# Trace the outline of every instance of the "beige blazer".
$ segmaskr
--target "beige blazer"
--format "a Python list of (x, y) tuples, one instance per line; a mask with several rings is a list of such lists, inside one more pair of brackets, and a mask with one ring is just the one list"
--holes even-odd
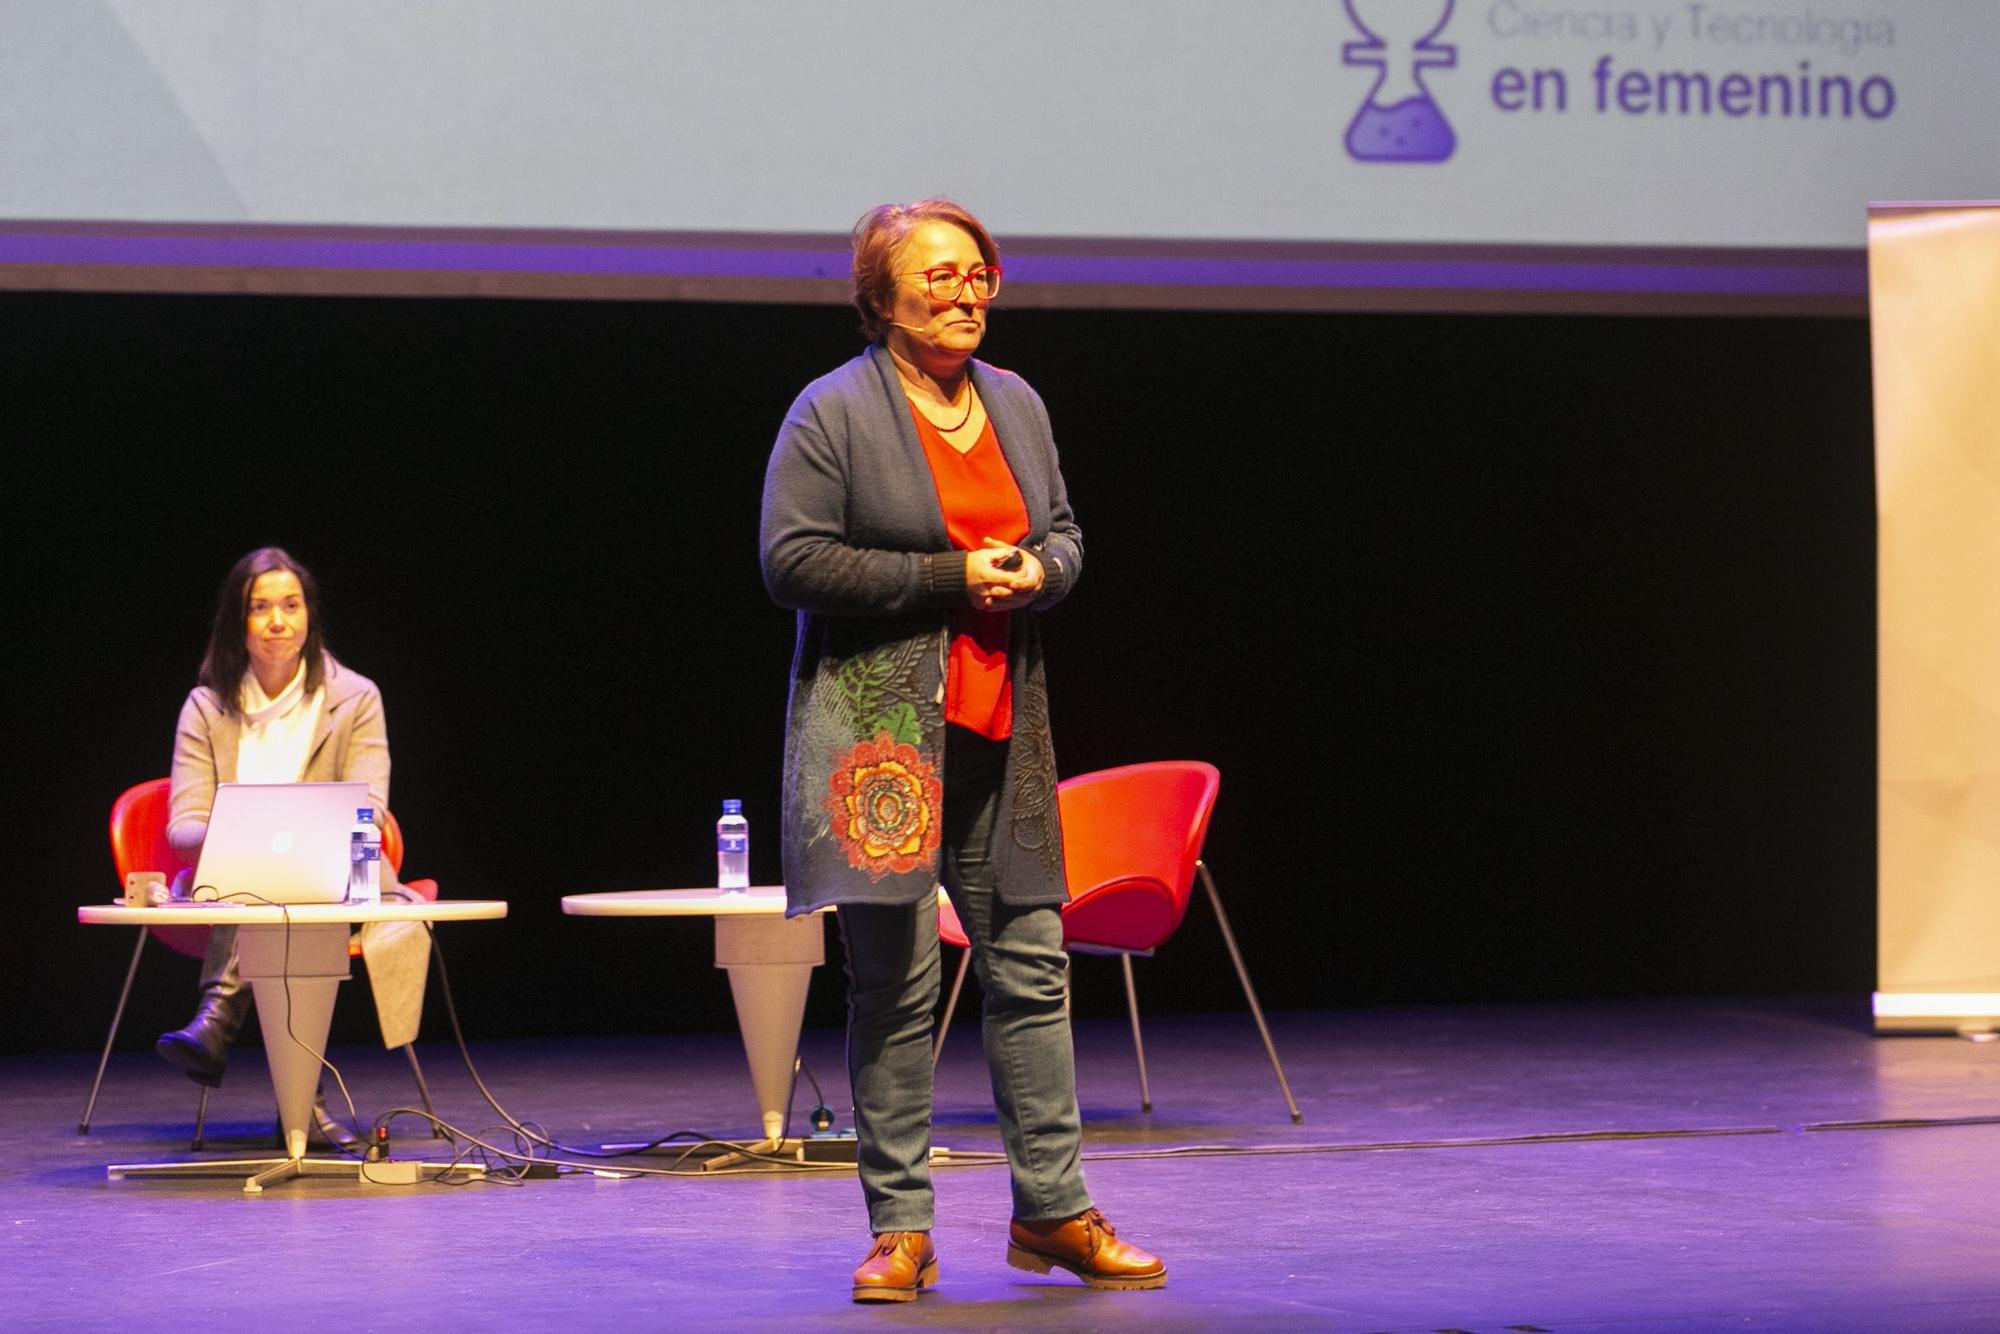
[[(198, 687), (191, 691), (180, 712), (172, 761), (168, 840), (192, 864), (205, 837), (217, 783), (234, 781), (241, 720), (210, 688)], [(380, 692), (374, 683), (326, 655), (325, 703), (303, 774), (303, 781), (365, 781), (376, 809), (387, 809), (391, 764)]]

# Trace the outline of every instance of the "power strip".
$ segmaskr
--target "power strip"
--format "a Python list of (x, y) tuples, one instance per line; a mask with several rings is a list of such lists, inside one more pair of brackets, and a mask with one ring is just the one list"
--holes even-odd
[(799, 1141), (794, 1160), (804, 1163), (841, 1164), (852, 1165), (858, 1163), (858, 1139), (850, 1132), (836, 1135), (814, 1135)]
[(423, 1179), (420, 1162), (387, 1160), (360, 1163), (358, 1175), (362, 1184), (384, 1186), (405, 1186), (419, 1184)]

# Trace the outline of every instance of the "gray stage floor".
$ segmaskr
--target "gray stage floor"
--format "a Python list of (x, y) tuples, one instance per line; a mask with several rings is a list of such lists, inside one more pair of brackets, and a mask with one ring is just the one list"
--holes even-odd
[[(1093, 1194), (1124, 1232), (1168, 1258), (1172, 1282), (1160, 1292), (1102, 1293), (1005, 1267), (1006, 1171), (986, 1165), (939, 1169), (941, 1287), (905, 1307), (854, 1308), (846, 1277), (867, 1247), (858, 1187), (851, 1174), (613, 1179), (584, 1174), (517, 1185), (379, 1187), (315, 1179), (247, 1198), (234, 1182), (107, 1181), (104, 1165), (181, 1155), (193, 1116), (192, 1087), (141, 1051), (117, 1057), (90, 1136), (75, 1134), (91, 1058), (0, 1061), (0, 1118), (7, 1127), (0, 1321), (7, 1329), (522, 1329), (833, 1328), (1439, 1331), (1988, 1331), (2000, 1329), (2000, 1125), (1933, 1123), (2000, 1114), (2000, 1044), (1868, 1035), (1860, 1003), (1706, 1002), (1277, 1014), (1273, 1022), (1307, 1120), (1291, 1126), (1247, 1016), (1155, 1021), (1147, 1030), (1156, 1110), (1140, 1115), (1128, 1037), (1120, 1022), (1079, 1026), (1079, 1064)], [(742, 1135), (751, 1120), (748, 1080), (731, 1036), (474, 1044), (482, 1074), (508, 1109), (574, 1144), (644, 1138), (680, 1128)], [(974, 1025), (959, 1025), (940, 1077), (937, 1142), (958, 1151), (997, 1149)], [(211, 1109), (212, 1153), (262, 1153), (272, 1115), (260, 1054), (246, 1051)], [(409, 1099), (404, 1067), (380, 1051), (335, 1052), (369, 1116)], [(447, 1045), (423, 1048), (442, 1114), (475, 1131), (496, 1124)], [(803, 1051), (845, 1124), (845, 1087), (837, 1033), (808, 1032)], [(427, 1146), (404, 1121), (397, 1151)]]

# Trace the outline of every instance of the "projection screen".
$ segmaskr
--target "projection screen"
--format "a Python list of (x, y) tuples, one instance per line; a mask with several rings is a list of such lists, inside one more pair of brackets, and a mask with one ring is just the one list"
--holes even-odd
[(1545, 4), (1514, 0), (594, 0), (23, 0), (0, 13), (0, 283), (11, 287), (841, 299), (845, 229), (871, 203), (947, 192), (979, 211), (1005, 242), (1013, 303), (1308, 308), (1740, 310), (1862, 313), (1866, 200), (1964, 196), (2000, 156), (1991, 53), (2000, 47), (2000, 6), (1985, 0), (1755, 0)]

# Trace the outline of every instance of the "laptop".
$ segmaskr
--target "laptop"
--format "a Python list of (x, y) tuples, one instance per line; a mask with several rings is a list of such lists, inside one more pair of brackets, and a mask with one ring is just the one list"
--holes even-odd
[(333, 903), (346, 899), (350, 863), (349, 834), (358, 808), (373, 806), (365, 781), (277, 784), (219, 784), (194, 879), (195, 897), (253, 905), (265, 902), (288, 904)]

